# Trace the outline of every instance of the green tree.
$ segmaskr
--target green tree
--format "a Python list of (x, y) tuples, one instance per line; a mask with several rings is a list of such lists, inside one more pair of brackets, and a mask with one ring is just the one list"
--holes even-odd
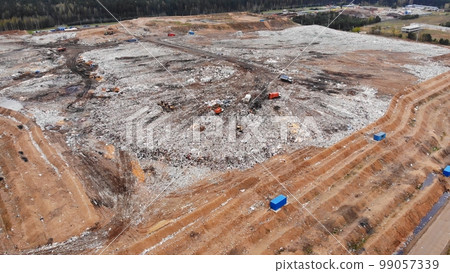
[(450, 43), (449, 39), (445, 39), (441, 38), (440, 37), (439, 44), (446, 45), (450, 45)]
[(428, 33), (425, 33), (421, 35), (421, 41), (426, 42), (432, 42), (433, 38), (432, 40), (432, 35)]
[(417, 37), (416, 33), (410, 32), (409, 32), (407, 36), (408, 39), (415, 40), (417, 39)]

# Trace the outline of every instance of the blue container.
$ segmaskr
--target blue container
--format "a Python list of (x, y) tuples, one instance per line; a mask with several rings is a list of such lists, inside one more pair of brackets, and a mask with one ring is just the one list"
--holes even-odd
[(190, 35), (194, 35), (196, 33), (193, 31), (189, 31), (188, 34)]
[(443, 175), (446, 177), (450, 177), (450, 165), (448, 165), (444, 168), (443, 173)]
[(287, 197), (283, 195), (280, 195), (275, 198), (271, 200), (270, 204), (270, 208), (274, 210), (277, 210), (284, 206), (287, 202)]
[(260, 19), (260, 22), (264, 22), (265, 20), (264, 19)]
[(379, 141), (380, 141), (386, 138), (386, 133), (384, 132), (380, 132), (374, 135), (374, 140)]
[(126, 41), (130, 42), (137, 42), (137, 39), (133, 38)]

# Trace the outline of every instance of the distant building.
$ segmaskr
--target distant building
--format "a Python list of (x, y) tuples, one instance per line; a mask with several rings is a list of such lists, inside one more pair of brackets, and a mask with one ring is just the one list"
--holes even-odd
[(401, 31), (405, 33), (410, 33), (420, 31), (421, 27), (418, 25), (408, 25), (410, 26), (405, 26), (401, 28)]
[(407, 9), (417, 9), (431, 11), (438, 11), (439, 9), (440, 8), (433, 6), (429, 6), (423, 5), (411, 4), (413, 5), (408, 5), (404, 7)]

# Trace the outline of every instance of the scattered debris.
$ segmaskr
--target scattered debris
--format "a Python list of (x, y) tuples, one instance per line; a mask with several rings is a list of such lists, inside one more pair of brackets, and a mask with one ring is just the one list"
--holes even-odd
[(169, 112), (173, 111), (175, 110), (175, 106), (165, 101), (161, 101), (157, 103), (158, 105), (162, 107), (164, 111)]
[(251, 95), (250, 94), (246, 94), (244, 98), (241, 100), (245, 103), (249, 103), (251, 99)]

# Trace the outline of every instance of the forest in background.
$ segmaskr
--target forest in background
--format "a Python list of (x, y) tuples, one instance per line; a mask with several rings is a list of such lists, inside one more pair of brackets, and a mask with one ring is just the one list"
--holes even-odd
[(312, 24), (327, 26), (331, 28), (340, 30), (349, 31), (355, 28), (363, 26), (380, 22), (381, 18), (377, 16), (370, 18), (361, 18), (349, 15), (341, 14), (340, 16), (338, 12), (320, 12), (322, 13), (303, 15), (294, 17), (293, 20), (295, 22), (304, 25), (314, 25)]
[[(352, 1), (314, 0), (133, 0), (129, 1), (123, 0), (100, 0), (119, 20), (153, 16), (191, 15), (239, 11), (261, 12), (269, 10), (324, 5), (330, 4), (335, 5), (349, 4)], [(39, 29), (62, 25), (76, 25), (109, 22), (114, 20), (99, 4), (96, 0), (1, 0), (0, 5), (0, 31), (20, 29)], [(388, 6), (402, 6), (409, 3), (409, 0), (355, 0), (354, 4), (364, 4)], [(450, 0), (415, 0), (414, 4), (424, 4), (442, 7)]]

